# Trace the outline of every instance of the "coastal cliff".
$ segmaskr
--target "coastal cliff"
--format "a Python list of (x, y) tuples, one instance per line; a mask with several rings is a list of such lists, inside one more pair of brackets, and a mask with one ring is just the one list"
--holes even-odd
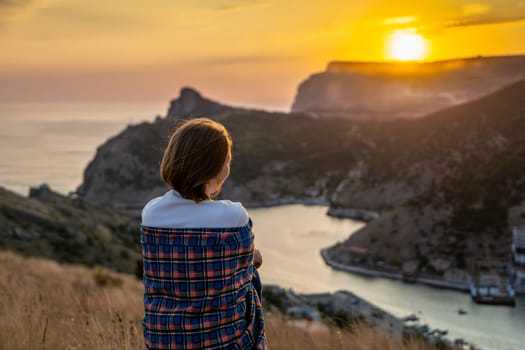
[(246, 206), (266, 206), (287, 203), (305, 202), (327, 204), (329, 195), (349, 168), (347, 164), (353, 164), (355, 154), (361, 152), (362, 140), (348, 136), (353, 126), (344, 120), (332, 120), (320, 123), (307, 116), (228, 107), (204, 98), (196, 91), (184, 87), (179, 98), (171, 102), (167, 116), (151, 122), (131, 126), (99, 147), (95, 157), (86, 168), (83, 182), (76, 191), (82, 198), (100, 205), (114, 207), (136, 213), (150, 199), (166, 191), (165, 185), (161, 182), (158, 169), (160, 160), (170, 132), (180, 120), (203, 115), (220, 120), (229, 130), (234, 141), (232, 172), (222, 191), (226, 197), (243, 202)]
[(423, 63), (411, 62), (352, 62), (338, 61), (329, 63), (326, 71), (312, 75), (300, 84), (292, 108), (292, 112), (308, 113), (323, 117), (342, 117), (357, 120), (383, 121), (399, 118), (423, 117), (432, 112), (473, 100), (496, 91), (512, 83), (525, 78), (525, 56), (502, 56), (500, 57), (478, 57)]

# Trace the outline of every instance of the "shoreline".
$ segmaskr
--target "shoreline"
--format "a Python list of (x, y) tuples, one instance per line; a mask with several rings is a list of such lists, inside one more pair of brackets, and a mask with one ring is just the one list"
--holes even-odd
[(331, 217), (346, 219), (351, 219), (359, 221), (366, 223), (370, 222), (379, 218), (380, 214), (377, 212), (369, 210), (350, 208), (333, 208), (328, 205), (328, 210), (326, 214)]
[(436, 288), (453, 290), (467, 293), (470, 291), (470, 287), (468, 283), (447, 281), (425, 277), (419, 277), (409, 281), (404, 277), (402, 273), (394, 273), (383, 271), (348, 265), (336, 262), (328, 256), (327, 249), (329, 248), (322, 248), (320, 251), (321, 256), (326, 264), (334, 269), (349, 273), (361, 275), (366, 277), (385, 278), (413, 284), (421, 284)]
[(307, 206), (324, 206), (329, 208), (329, 203), (326, 199), (322, 198), (318, 198), (298, 199), (288, 198), (290, 199), (280, 199), (272, 200), (264, 202), (240, 202), (248, 209), (271, 208), (286, 205), (301, 204)]
[(405, 316), (396, 316), (392, 313), (361, 297), (348, 290), (338, 290), (334, 292), (306, 293), (298, 293), (291, 289), (286, 289), (276, 285), (266, 285), (264, 295), (272, 295), (271, 300), (281, 299), (286, 300), (283, 312), (286, 315), (292, 315), (292, 318), (299, 316), (299, 320), (309, 319), (313, 322), (321, 322), (325, 317), (332, 318), (361, 320), (376, 327), (400, 342), (406, 336), (420, 336), (430, 344), (443, 343), (448, 345), (447, 349), (462, 350), (466, 344), (474, 345), (461, 338), (453, 338), (448, 336), (448, 329), (443, 330), (431, 327), (425, 323), (413, 313)]

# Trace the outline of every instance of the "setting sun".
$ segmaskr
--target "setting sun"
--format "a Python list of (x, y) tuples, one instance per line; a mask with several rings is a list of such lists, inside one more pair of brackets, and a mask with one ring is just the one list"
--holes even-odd
[(414, 60), (422, 60), (427, 56), (428, 50), (427, 41), (420, 35), (415, 33), (402, 31), (396, 31), (388, 37), (388, 57), (395, 60), (405, 61)]

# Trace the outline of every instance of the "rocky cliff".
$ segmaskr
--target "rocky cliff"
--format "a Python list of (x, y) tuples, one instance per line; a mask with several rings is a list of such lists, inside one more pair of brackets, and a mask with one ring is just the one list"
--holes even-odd
[(171, 101), (166, 118), (171, 119), (190, 118), (192, 117), (207, 116), (211, 115), (218, 119), (229, 114), (235, 110), (244, 110), (241, 108), (236, 108), (218, 103), (209, 99), (203, 98), (200, 93), (193, 89), (188, 87), (185, 87), (181, 89), (179, 98)]
[(525, 56), (506, 56), (501, 57), (480, 57), (424, 63), (402, 62), (379, 63), (357, 62), (331, 62), (325, 72), (312, 75), (300, 85), (291, 112), (307, 112), (319, 116), (336, 116), (360, 120), (376, 120), (380, 121), (402, 117), (421, 117), (438, 110), (470, 101), (525, 78)]
[(97, 150), (95, 158), (85, 170), (84, 181), (77, 190), (78, 194), (89, 201), (131, 211), (140, 209), (150, 199), (166, 191), (159, 175), (159, 163), (170, 132), (179, 121), (185, 118), (204, 115), (221, 121), (231, 132), (234, 142), (232, 173), (223, 190), (226, 197), (242, 201), (248, 206), (261, 206), (302, 201), (328, 203), (328, 195), (334, 191), (336, 185), (365, 145), (360, 138), (350, 137), (353, 125), (344, 120), (334, 119), (320, 122), (303, 115), (292, 115), (228, 107), (204, 98), (196, 91), (186, 88), (181, 91), (181, 96), (172, 102), (166, 118), (158, 118), (153, 122), (130, 126), (120, 134), (109, 140)]

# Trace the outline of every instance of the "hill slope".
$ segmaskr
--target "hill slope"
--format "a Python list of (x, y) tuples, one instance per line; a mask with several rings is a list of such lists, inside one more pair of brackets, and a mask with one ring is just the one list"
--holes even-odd
[(99, 265), (110, 267), (123, 272), (134, 273), (137, 266), (137, 261), (142, 261), (139, 243), (139, 223), (112, 210), (105, 210), (91, 205), (80, 199), (68, 198), (55, 193), (44, 186), (38, 189), (32, 189), (30, 199), (0, 188), (0, 248), (4, 250), (10, 250), (29, 256), (36, 256), (50, 258), (61, 262), (83, 264), (90, 266)]
[[(479, 100), (436, 113), (420, 120), (402, 121), (385, 123), (382, 129), (371, 129), (378, 133), (375, 138), (383, 140), (381, 151), (374, 155), (362, 173), (344, 183), (336, 195), (337, 205), (382, 210), (385, 214), (374, 222), (368, 225), (345, 242), (345, 246), (357, 245), (369, 249), (380, 258), (399, 265), (406, 260), (417, 259), (424, 264), (423, 269), (432, 269), (431, 259), (444, 257), (452, 267), (466, 268), (475, 258), (484, 258), (487, 246), (495, 259), (507, 260), (510, 253), (510, 226), (525, 224), (525, 104), (525, 82), (520, 82)], [(401, 192), (397, 206), (388, 199), (389, 189), (395, 193)], [(372, 198), (379, 198), (371, 204)]]

